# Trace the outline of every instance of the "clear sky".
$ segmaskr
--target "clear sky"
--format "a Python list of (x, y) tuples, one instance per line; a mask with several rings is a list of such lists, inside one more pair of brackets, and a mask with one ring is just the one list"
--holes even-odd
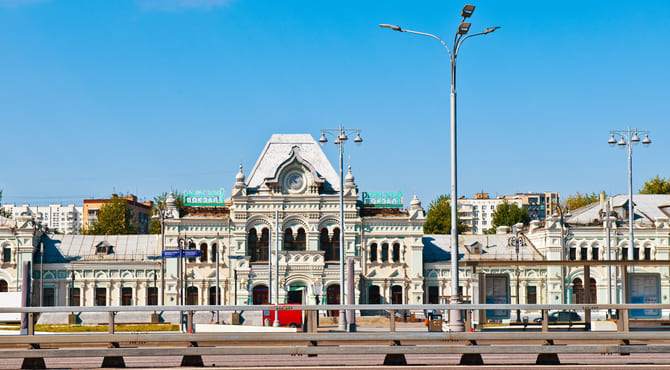
[[(360, 128), (364, 142), (359, 148), (350, 143), (344, 147), (361, 191), (404, 191), (406, 205), (415, 191), (426, 207), (437, 195), (449, 192), (449, 67), (447, 53), (435, 39), (379, 28), (379, 23), (390, 23), (452, 39), (465, 1), (439, 1), (113, 0), (0, 0), (0, 189), (4, 190), (3, 203), (82, 203), (84, 198), (109, 196), (113, 192), (134, 193), (145, 200), (170, 189), (231, 189), (241, 159), (247, 176), (272, 133), (309, 133), (318, 139), (321, 128)], [(633, 148), (634, 191), (652, 176), (669, 177), (670, 35), (670, 1), (652, 1), (641, 3), (630, 1), (476, 1), (471, 32), (501, 25), (495, 33), (467, 40), (458, 56), (459, 194), (471, 197), (480, 190), (494, 195), (536, 191), (623, 193), (627, 192), (627, 153), (607, 145), (610, 130), (631, 126), (650, 131), (651, 146)], [(337, 151), (331, 140), (325, 151), (336, 168)]]

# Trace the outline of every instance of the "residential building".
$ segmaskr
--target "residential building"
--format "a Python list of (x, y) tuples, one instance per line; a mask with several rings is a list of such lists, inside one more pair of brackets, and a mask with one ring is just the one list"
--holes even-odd
[(525, 193), (517, 193), (513, 195), (506, 195), (498, 196), (499, 199), (514, 200), (520, 200), (522, 207), (528, 210), (531, 220), (538, 220), (543, 221), (546, 219), (550, 218), (555, 211), (555, 207), (559, 205), (559, 193), (546, 191), (542, 193), (535, 193), (531, 192)]
[(7, 204), (3, 206), (12, 216), (15, 220), (20, 216), (33, 216), (35, 221), (47, 227), (51, 230), (64, 234), (78, 234), (82, 227), (83, 217), (83, 207), (72, 204), (65, 205), (53, 204), (46, 206), (33, 206), (26, 204), (18, 206), (11, 204)]
[(97, 221), (99, 211), (102, 205), (116, 198), (123, 200), (130, 209), (132, 216), (132, 225), (136, 226), (138, 234), (144, 234), (148, 233), (151, 220), (153, 201), (143, 202), (138, 202), (137, 197), (131, 194), (127, 196), (121, 196), (113, 195), (113, 197), (108, 199), (85, 199), (83, 207), (83, 226), (86, 230), (95, 222)]
[(459, 220), (465, 224), (467, 228), (462, 234), (483, 234), (492, 227), (493, 214), (497, 207), (506, 201), (511, 204), (516, 204), (521, 208), (523, 202), (519, 199), (509, 199), (509, 200), (497, 198), (491, 199), (488, 193), (477, 193), (473, 199), (460, 198), (457, 203)]

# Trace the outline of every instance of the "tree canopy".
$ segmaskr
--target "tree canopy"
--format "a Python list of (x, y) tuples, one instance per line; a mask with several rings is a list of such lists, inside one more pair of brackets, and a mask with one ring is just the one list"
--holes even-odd
[(601, 193), (607, 196), (605, 192), (603, 191), (600, 193), (593, 192), (590, 194), (586, 193), (582, 194), (578, 192), (576, 194), (572, 194), (567, 197), (563, 203), (563, 208), (565, 208), (572, 210), (583, 207), (592, 203), (599, 201)]
[[(159, 209), (166, 207), (166, 201), (169, 194), (168, 192), (164, 192), (158, 195), (153, 198), (152, 214), (154, 215), (159, 213)], [(161, 230), (160, 219), (152, 218), (150, 223), (149, 230), (149, 234), (160, 234)], [(179, 194), (179, 192), (175, 190), (176, 196), (175, 194), (177, 208), (180, 213), (184, 207), (183, 202), (183, 195)]]
[[(441, 195), (429, 205), (426, 221), (423, 228), (425, 234), (451, 234), (451, 214), (450, 197), (447, 195)], [(465, 230), (466, 227), (459, 219), (457, 228), (459, 233)]]
[(641, 194), (670, 194), (670, 179), (662, 178), (661, 179), (658, 174), (653, 178), (649, 179), (644, 185), (642, 189), (638, 192)]
[(2, 190), (0, 190), (0, 216), (4, 217), (9, 218), (11, 217), (11, 213), (7, 210), (5, 210), (2, 206)]
[(113, 195), (111, 199), (102, 205), (98, 212), (97, 219), (86, 231), (86, 234), (95, 235), (114, 235), (131, 234), (136, 233), (136, 229), (132, 222), (133, 214), (126, 200), (120, 199), (117, 195)]
[(526, 225), (530, 222), (530, 218), (528, 210), (526, 208), (520, 207), (516, 204), (505, 201), (495, 209), (492, 216), (492, 228), (487, 229), (486, 233), (493, 234), (496, 232), (497, 227), (502, 226), (512, 226), (518, 223), (522, 223)]

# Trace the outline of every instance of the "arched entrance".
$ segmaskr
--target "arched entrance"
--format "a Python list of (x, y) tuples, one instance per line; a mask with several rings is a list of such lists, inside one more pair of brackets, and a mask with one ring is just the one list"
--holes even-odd
[[(340, 304), (340, 288), (339, 284), (333, 284), (329, 286), (328, 286), (326, 290), (327, 298), (327, 304)], [(331, 316), (339, 316), (339, 311), (335, 310), (330, 310), (332, 311), (328, 311), (328, 315)]]
[(371, 304), (381, 304), (381, 300), (380, 287), (378, 286), (373, 285), (369, 287), (368, 292), (368, 303)]
[(575, 304), (579, 304), (583, 303), (584, 297), (584, 289), (582, 281), (580, 278), (575, 278), (573, 281), (572, 285), (572, 289), (573, 303)]
[(252, 304), (254, 305), (258, 305), (267, 304), (268, 302), (268, 287), (264, 285), (258, 285), (253, 288), (252, 295)]
[(186, 305), (198, 305), (198, 288), (193, 286), (187, 287)]
[(290, 284), (287, 299), (287, 303), (292, 304), (303, 304), (305, 296), (306, 288), (306, 284), (302, 282), (296, 282)]
[(8, 292), (8, 285), (7, 281), (3, 280), (0, 280), (0, 292)]

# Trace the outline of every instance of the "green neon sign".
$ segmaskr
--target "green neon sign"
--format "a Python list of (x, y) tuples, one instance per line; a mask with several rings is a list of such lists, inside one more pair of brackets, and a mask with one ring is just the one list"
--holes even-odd
[(194, 190), (184, 191), (183, 196), (185, 206), (225, 206), (225, 200), (224, 189), (222, 188), (218, 190)]
[(373, 207), (381, 207), (396, 208), (400, 208), (404, 206), (403, 198), (403, 194), (400, 190), (396, 192), (362, 192), (362, 202), (364, 206)]

